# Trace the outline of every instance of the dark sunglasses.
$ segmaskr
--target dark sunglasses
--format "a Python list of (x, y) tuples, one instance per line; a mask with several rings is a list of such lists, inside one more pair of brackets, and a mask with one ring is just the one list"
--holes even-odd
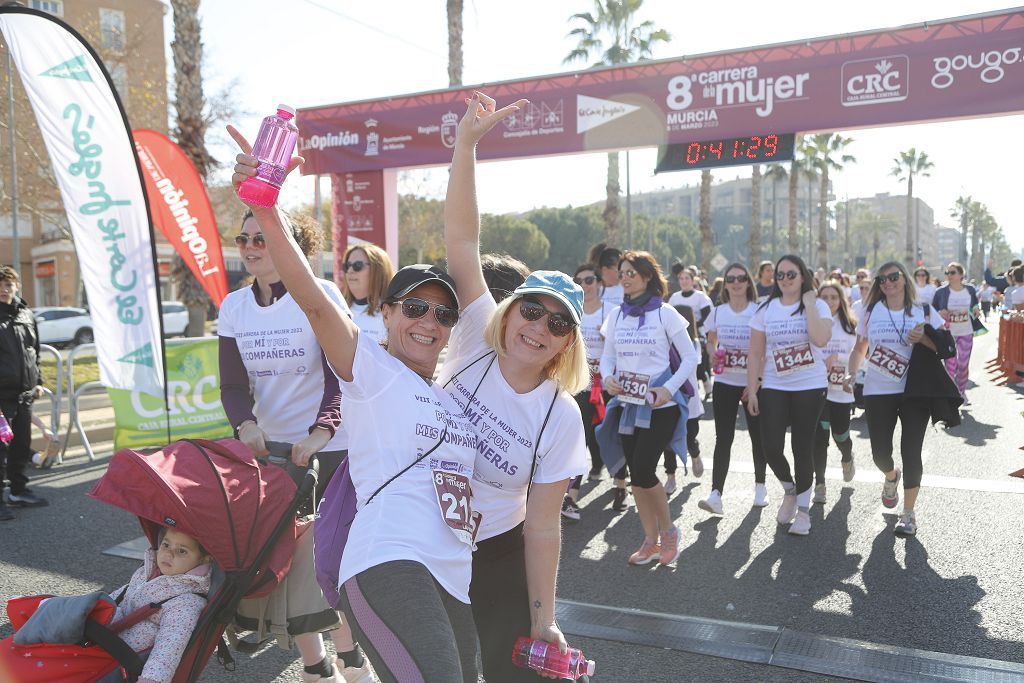
[(745, 274), (735, 275), (736, 276), (728, 275), (723, 278), (725, 282), (730, 284), (736, 282), (745, 283), (749, 281), (749, 277)]
[(547, 325), (550, 332), (557, 337), (563, 337), (571, 333), (577, 325), (568, 315), (550, 311), (536, 299), (522, 298), (520, 302), (520, 315), (526, 320), (531, 322), (539, 320), (548, 315)]
[(781, 281), (784, 279), (794, 280), (801, 274), (795, 270), (790, 270), (788, 271), (782, 271), (776, 272), (774, 277), (776, 281)]
[(369, 266), (367, 262), (359, 260), (352, 262), (347, 261), (342, 264), (342, 270), (347, 273), (350, 269), (354, 272), (358, 273)]
[(945, 272), (946, 277), (947, 276), (957, 275), (961, 275), (964, 274), (960, 271), (958, 270), (950, 270)]
[(886, 281), (893, 283), (897, 282), (901, 277), (901, 273), (897, 271), (887, 274), (889, 275), (879, 275), (875, 277), (875, 281), (880, 285)]
[(581, 285), (585, 284), (589, 286), (595, 283), (599, 279), (595, 276), (587, 276), (580, 278), (574, 278), (574, 284)]
[(264, 249), (266, 246), (266, 241), (262, 233), (256, 233), (252, 235), (249, 235), (245, 233), (240, 233), (234, 237), (234, 243), (239, 247), (245, 247), (249, 242), (251, 240), (254, 247), (258, 249)]
[(446, 328), (451, 328), (458, 322), (460, 314), (458, 309), (444, 304), (434, 304), (416, 297), (412, 297), (401, 301), (397, 301), (392, 303), (400, 303), (403, 315), (409, 319), (418, 319), (424, 317), (430, 309), (434, 308), (434, 317), (437, 323)]

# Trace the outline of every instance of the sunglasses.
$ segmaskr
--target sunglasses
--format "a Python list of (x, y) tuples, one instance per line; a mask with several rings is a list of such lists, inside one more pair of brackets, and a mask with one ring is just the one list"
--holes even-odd
[(434, 318), (439, 325), (450, 329), (458, 322), (460, 315), (459, 310), (448, 305), (431, 303), (416, 297), (412, 297), (401, 301), (397, 301), (392, 303), (400, 303), (403, 316), (409, 319), (418, 319), (424, 317), (430, 309), (434, 308)]
[(352, 271), (357, 273), (362, 271), (364, 268), (368, 268), (369, 264), (368, 262), (362, 261), (361, 260), (352, 262), (347, 261), (342, 264), (342, 270), (347, 273), (351, 269)]
[(800, 274), (797, 270), (791, 270), (787, 271), (780, 271), (775, 273), (775, 281), (781, 281), (785, 279), (793, 280), (797, 278)]
[(578, 285), (592, 285), (599, 279), (595, 276), (586, 276), (581, 278), (574, 278), (573, 282)]
[(945, 274), (947, 276), (958, 275), (962, 275), (962, 272), (958, 270), (949, 270), (951, 271), (946, 271)]
[(745, 283), (749, 281), (749, 277), (745, 274), (735, 275), (736, 276), (728, 275), (724, 277), (724, 281), (729, 284), (736, 282)]
[(239, 248), (244, 247), (251, 241), (254, 248), (263, 249), (266, 247), (266, 241), (262, 233), (256, 233), (252, 235), (249, 235), (245, 233), (240, 233), (234, 237), (234, 242)]
[(564, 337), (571, 333), (577, 325), (568, 315), (550, 311), (536, 299), (522, 298), (520, 304), (520, 315), (526, 320), (531, 322), (539, 320), (548, 315), (547, 326), (552, 334), (557, 337)]
[(893, 272), (886, 275), (879, 275), (875, 277), (875, 281), (880, 285), (887, 281), (891, 283), (897, 282), (901, 277), (901, 273), (897, 271), (898, 272)]
[(620, 270), (619, 273), (620, 278), (629, 278), (631, 279), (637, 275), (637, 271), (630, 269), (628, 270)]

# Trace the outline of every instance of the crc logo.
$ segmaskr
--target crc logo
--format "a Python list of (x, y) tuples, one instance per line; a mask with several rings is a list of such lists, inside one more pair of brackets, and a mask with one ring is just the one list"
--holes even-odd
[(885, 57), (845, 62), (842, 67), (842, 77), (843, 89), (841, 95), (841, 104), (848, 107), (905, 101), (908, 97), (909, 83), (909, 58), (905, 55), (890, 55)]
[(1002, 51), (995, 49), (975, 55), (958, 55), (951, 57), (938, 57), (933, 59), (935, 72), (930, 82), (935, 89), (945, 89), (954, 83), (955, 79), (954, 73), (966, 70), (978, 71), (981, 81), (987, 84), (998, 83), (1005, 75), (1004, 65), (1010, 65), (1022, 62), (1022, 51), (1020, 47), (1013, 47)]

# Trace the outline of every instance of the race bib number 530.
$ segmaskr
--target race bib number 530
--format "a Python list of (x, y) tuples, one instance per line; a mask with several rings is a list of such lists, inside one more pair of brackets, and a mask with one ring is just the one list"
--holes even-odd
[(619, 397), (620, 401), (639, 405), (643, 405), (646, 401), (646, 396), (649, 390), (650, 380), (650, 376), (645, 374), (623, 371), (619, 373), (619, 381), (622, 387), (622, 393)]

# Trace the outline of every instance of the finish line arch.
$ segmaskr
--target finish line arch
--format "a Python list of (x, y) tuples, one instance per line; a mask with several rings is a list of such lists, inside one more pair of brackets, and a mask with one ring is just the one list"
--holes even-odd
[(484, 90), (501, 103), (527, 97), (531, 106), (503, 122), (478, 151), (480, 161), (606, 151), (775, 133), (807, 133), (1021, 113), (1024, 109), (1024, 7), (900, 27), (547, 76), (300, 109), (297, 117), (304, 175), (331, 175), (335, 279), (341, 278), (340, 261), (351, 236), (383, 246), (397, 264), (398, 238), (398, 170), (448, 164), (465, 96), (474, 89)]

